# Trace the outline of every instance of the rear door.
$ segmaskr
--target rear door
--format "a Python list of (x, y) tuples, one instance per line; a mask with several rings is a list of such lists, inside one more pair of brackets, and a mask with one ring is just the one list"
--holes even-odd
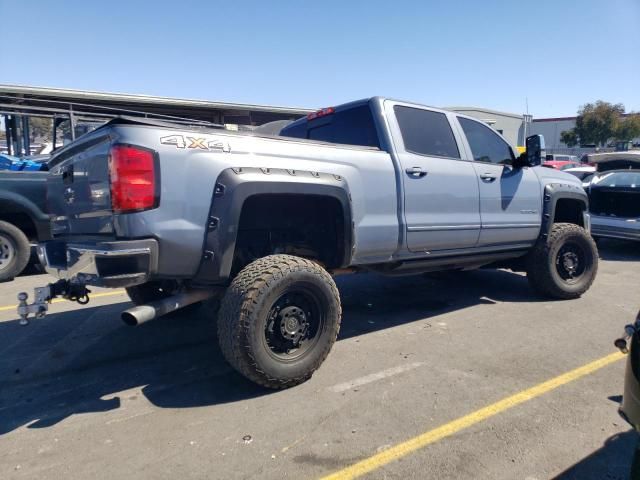
[(484, 123), (464, 117), (457, 117), (468, 144), (467, 151), (478, 178), (480, 197), (480, 213), (482, 227), (477, 246), (531, 243), (537, 238), (541, 224), (542, 193), (538, 177), (530, 167), (514, 169), (511, 165), (514, 159), (514, 154), (509, 144), (496, 132)]
[(459, 144), (461, 137), (451, 126), (451, 113), (387, 100), (385, 104), (386, 116), (389, 120), (394, 144), (402, 169), (401, 173), (404, 190), (404, 211), (408, 249), (412, 252), (421, 253), (441, 250), (471, 248), (477, 244), (480, 230), (479, 190), (477, 177), (472, 164), (462, 158)]

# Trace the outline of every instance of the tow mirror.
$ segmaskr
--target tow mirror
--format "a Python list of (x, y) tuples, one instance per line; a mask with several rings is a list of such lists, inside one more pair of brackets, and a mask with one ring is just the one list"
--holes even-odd
[(537, 166), (542, 164), (542, 159), (546, 156), (545, 148), (544, 137), (538, 134), (527, 137), (526, 142), (526, 155), (527, 163), (531, 166)]

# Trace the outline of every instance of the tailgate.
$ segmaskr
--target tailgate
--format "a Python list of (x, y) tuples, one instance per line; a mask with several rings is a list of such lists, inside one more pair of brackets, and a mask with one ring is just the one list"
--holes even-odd
[(90, 137), (75, 143), (62, 151), (52, 159), (53, 165), (47, 180), (47, 205), (52, 218), (52, 232), (54, 236), (81, 235), (112, 235), (114, 231), (111, 205), (109, 173), (109, 151), (111, 144), (108, 127), (94, 131)]

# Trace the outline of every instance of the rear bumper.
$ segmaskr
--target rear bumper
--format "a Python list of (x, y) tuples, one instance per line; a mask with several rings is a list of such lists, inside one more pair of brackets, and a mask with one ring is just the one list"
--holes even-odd
[(128, 287), (144, 283), (157, 271), (158, 249), (158, 242), (154, 239), (143, 239), (139, 240), (124, 241), (68, 242), (56, 240), (41, 243), (38, 247), (38, 256), (48, 273), (61, 279), (72, 280), (89, 285), (104, 287)]
[(591, 214), (591, 234), (595, 236), (640, 241), (640, 222), (635, 219), (631, 219), (610, 217), (600, 216)]

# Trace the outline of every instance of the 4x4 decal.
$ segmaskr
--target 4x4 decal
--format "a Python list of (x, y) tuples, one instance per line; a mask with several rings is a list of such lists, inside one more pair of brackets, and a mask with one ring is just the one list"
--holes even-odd
[(170, 135), (159, 138), (161, 144), (172, 145), (181, 149), (187, 148), (214, 151), (230, 152), (230, 145), (225, 141), (218, 139), (209, 140), (206, 138), (194, 137), (178, 135)]

